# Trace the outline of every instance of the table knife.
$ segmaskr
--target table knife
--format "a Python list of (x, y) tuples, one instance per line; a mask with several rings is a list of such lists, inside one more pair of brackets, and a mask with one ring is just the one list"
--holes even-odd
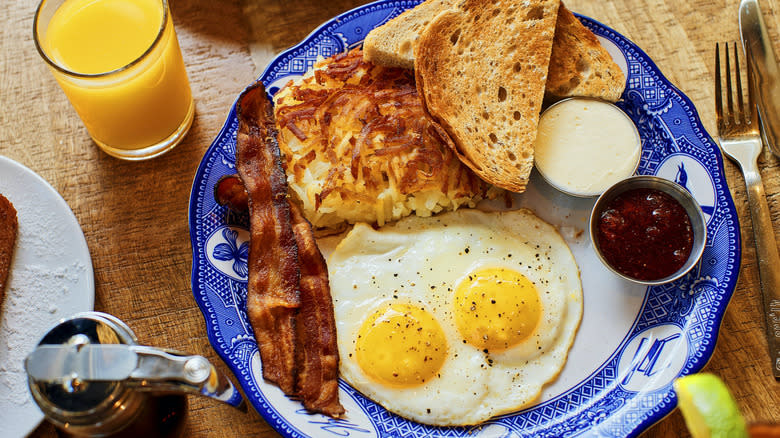
[(758, 0), (741, 0), (739, 8), (739, 25), (743, 47), (749, 55), (747, 60), (751, 65), (753, 71), (756, 95), (762, 134), (764, 142), (774, 154), (780, 157), (780, 114), (776, 106), (780, 100), (780, 71), (760, 8)]

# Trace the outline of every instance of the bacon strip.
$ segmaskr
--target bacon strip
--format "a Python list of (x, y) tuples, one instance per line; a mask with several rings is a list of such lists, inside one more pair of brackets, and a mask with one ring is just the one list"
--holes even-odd
[(16, 210), (11, 203), (2, 195), (0, 195), (0, 307), (2, 306), (9, 273), (18, 230), (18, 222)]
[(335, 320), (329, 286), (327, 265), (315, 241), (311, 225), (303, 216), (298, 206), (291, 203), (293, 228), (296, 239), (301, 272), (300, 285), (301, 305), (296, 322), (297, 331), (299, 375), (296, 389), (298, 394), (303, 400), (304, 406), (311, 411), (320, 412), (335, 417), (341, 416), (345, 411), (338, 398), (338, 379), (339, 357), (337, 345)]
[(243, 93), (238, 100), (237, 170), (247, 192), (250, 220), (250, 237), (247, 312), (259, 347), (264, 378), (275, 383), (287, 394), (294, 394), (296, 377), (295, 328), (296, 314), (300, 304), (298, 285), (300, 276), (296, 243), (290, 220), (290, 207), (287, 197), (286, 175), (282, 167), (272, 107), (262, 83), (258, 82)]
[(306, 409), (336, 417), (341, 416), (345, 411), (338, 398), (338, 375), (339, 361), (335, 322), (329, 286), (327, 266), (314, 238), (311, 225), (303, 216), (297, 206), (290, 204), (287, 198), (286, 176), (282, 166), (272, 108), (262, 84), (258, 83), (243, 93), (238, 103), (237, 166), (240, 181), (222, 182), (233, 199), (243, 187), (248, 197), (250, 225), (249, 275), (247, 309), (260, 351), (264, 378), (275, 383), (288, 395), (300, 396)]

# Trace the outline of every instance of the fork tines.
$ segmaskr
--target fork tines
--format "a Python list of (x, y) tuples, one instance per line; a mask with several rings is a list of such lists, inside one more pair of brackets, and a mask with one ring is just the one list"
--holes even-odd
[[(722, 86), (722, 77), (720, 57), (721, 52), (720, 45), (716, 43), (715, 61), (716, 65), (715, 78), (715, 91), (717, 122), (719, 127), (728, 127), (741, 124), (746, 125), (756, 123), (757, 119), (756, 114), (751, 63), (747, 61), (747, 86), (748, 98), (746, 107), (744, 102), (739, 53), (736, 42), (732, 42), (732, 56), (730, 56), (729, 43), (724, 43), (725, 52), (725, 68), (726, 108), (723, 107)], [(737, 107), (735, 108), (733, 95), (736, 90)], [(734, 66), (733, 71), (730, 63), (733, 55)], [(723, 119), (723, 110), (726, 110), (727, 118)], [(732, 76), (734, 76), (736, 84), (732, 84)], [(749, 46), (745, 48), (749, 55)]]

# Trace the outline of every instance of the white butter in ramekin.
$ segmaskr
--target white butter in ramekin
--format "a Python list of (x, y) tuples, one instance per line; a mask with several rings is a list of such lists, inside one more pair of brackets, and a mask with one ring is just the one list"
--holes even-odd
[(621, 110), (611, 103), (589, 98), (571, 98), (556, 103), (548, 108), (542, 115), (540, 119), (534, 153), (536, 168), (551, 185), (562, 191), (572, 195), (585, 197), (598, 195), (616, 182), (632, 175), (638, 166), (641, 149), (641, 140), (633, 121)]

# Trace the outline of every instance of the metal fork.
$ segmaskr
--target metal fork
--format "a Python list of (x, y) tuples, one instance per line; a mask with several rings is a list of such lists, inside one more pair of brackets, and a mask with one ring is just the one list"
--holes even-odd
[[(733, 48), (735, 87), (732, 86), (732, 72), (729, 53), (729, 44), (725, 43), (725, 70), (726, 106), (723, 106), (720, 48), (716, 42), (715, 96), (719, 140), (722, 151), (739, 165), (744, 176), (752, 222), (758, 261), (760, 285), (762, 296), (768, 343), (774, 378), (780, 382), (780, 260), (774, 234), (761, 176), (758, 170), (757, 161), (763, 145), (760, 132), (755, 102), (753, 78), (751, 63), (747, 61), (747, 87), (748, 93), (747, 106), (744, 102), (738, 52), (734, 41)], [(734, 92), (738, 105), (734, 105)]]

